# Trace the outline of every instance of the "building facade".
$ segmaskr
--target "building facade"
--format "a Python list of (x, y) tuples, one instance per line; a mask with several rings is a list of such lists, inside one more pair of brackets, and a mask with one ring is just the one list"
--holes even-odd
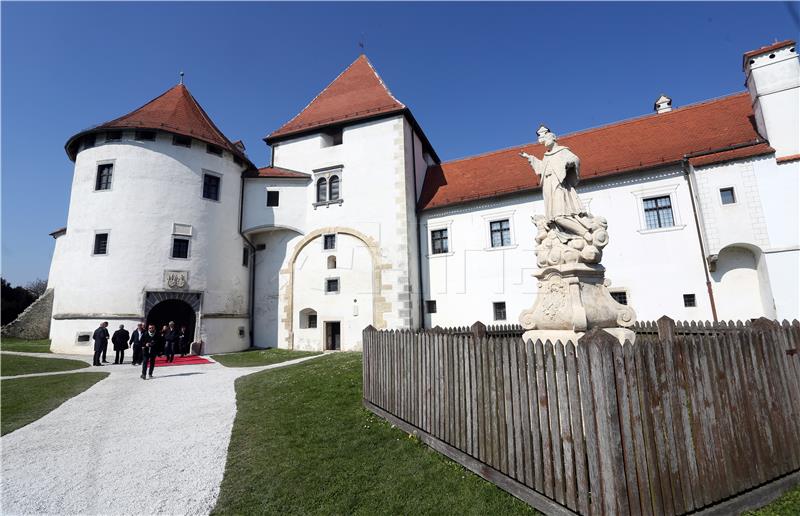
[[(176, 318), (189, 324), (206, 352), (232, 351), (251, 347), (360, 350), (363, 327), (409, 328), (487, 323), (515, 323), (520, 312), (532, 305), (536, 295), (533, 215), (544, 212), (538, 181), (520, 152), (542, 156), (542, 146), (533, 144), (442, 163), (408, 107), (393, 96), (364, 55), (360, 57), (294, 118), (265, 138), (273, 153), (270, 166), (258, 168), (247, 159), (242, 146), (225, 138), (181, 84), (130, 114), (72, 137), (66, 147), (76, 166), (67, 227), (58, 231), (48, 287), (55, 291), (51, 335), (54, 351), (89, 350), (85, 338), (103, 319), (128, 323)], [(743, 64), (748, 91), (676, 109), (666, 95), (659, 98), (650, 115), (560, 137), (581, 159), (579, 196), (590, 212), (607, 217), (611, 239), (602, 259), (616, 300), (634, 306), (640, 319), (672, 318), (694, 320), (800, 317), (800, 129), (800, 68), (794, 42), (787, 41), (745, 53)], [(183, 185), (178, 203), (164, 199), (177, 183)], [(141, 199), (134, 192), (166, 192)]]

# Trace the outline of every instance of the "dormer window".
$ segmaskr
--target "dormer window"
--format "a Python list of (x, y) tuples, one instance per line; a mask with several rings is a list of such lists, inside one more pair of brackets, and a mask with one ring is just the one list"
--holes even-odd
[(110, 131), (105, 134), (105, 141), (107, 142), (116, 141), (120, 141), (122, 137), (122, 131)]
[(221, 147), (215, 145), (209, 144), (207, 144), (207, 153), (212, 154), (218, 156), (222, 156), (223, 151)]
[(155, 141), (156, 135), (155, 131), (137, 130), (135, 133), (135, 140), (142, 141)]
[(191, 138), (186, 136), (175, 134), (177, 135), (173, 135), (173, 145), (178, 146), (189, 148), (191, 147)]
[(327, 131), (323, 133), (322, 138), (322, 147), (328, 147), (341, 145), (343, 141), (343, 132), (342, 128), (334, 128)]

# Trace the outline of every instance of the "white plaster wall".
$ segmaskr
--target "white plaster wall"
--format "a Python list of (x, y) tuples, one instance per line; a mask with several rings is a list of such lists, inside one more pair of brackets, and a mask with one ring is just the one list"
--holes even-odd
[[(299, 179), (245, 178), (244, 184), (243, 220), (242, 225), (244, 232), (266, 227), (282, 227), (301, 232), (305, 232), (306, 216), (309, 207), (307, 203), (308, 191), (311, 184), (311, 180)], [(267, 190), (279, 192), (279, 204), (276, 208), (266, 206)]]
[[(338, 234), (335, 251), (323, 250), (323, 237), (318, 237), (309, 242), (298, 255), (294, 265), (294, 316), (293, 321), (294, 349), (305, 350), (324, 350), (325, 321), (341, 321), (341, 350), (361, 350), (363, 328), (374, 323), (372, 306), (374, 291), (371, 253), (361, 240), (346, 234)], [(310, 308), (317, 312), (317, 328), (301, 329), (299, 312)], [(326, 278), (339, 278), (340, 292), (336, 294), (326, 293), (324, 287)], [(330, 255), (336, 256), (337, 269), (327, 269), (327, 260)]]
[[(235, 164), (227, 152), (223, 158), (206, 153), (204, 144), (194, 141), (191, 149), (173, 146), (171, 134), (159, 133), (155, 142), (132, 141), (133, 132), (126, 132), (120, 143), (100, 143), (95, 147), (81, 151), (76, 157), (66, 235), (59, 238), (55, 280), (54, 318), (51, 330), (54, 350), (69, 351), (74, 348), (74, 325), (95, 329), (103, 319), (136, 321), (143, 316), (145, 291), (164, 290), (164, 270), (183, 270), (189, 273), (188, 291), (203, 292), (202, 313), (247, 316), (248, 269), (242, 266), (243, 241), (238, 232), (241, 167)], [(238, 336), (239, 322), (210, 318), (204, 321), (200, 333), (207, 333), (206, 350), (210, 352), (246, 348), (249, 340)], [(173, 223), (189, 224), (193, 227), (188, 259), (171, 259)], [(202, 180), (204, 169), (222, 176), (220, 201), (202, 199)], [(114, 161), (112, 189), (104, 191), (94, 191), (98, 162)], [(109, 233), (108, 255), (92, 256), (94, 233), (103, 230)], [(59, 316), (92, 317), (80, 323), (64, 321)]]
[(775, 305), (776, 318), (780, 320), (789, 320), (800, 319), (800, 251), (783, 251), (767, 253), (763, 255), (771, 281), (770, 286)]
[[(705, 278), (687, 184), (678, 168), (622, 176), (612, 179), (582, 183), (578, 189), (579, 195), (592, 213), (606, 217), (609, 224), (610, 242), (604, 251), (603, 263), (612, 282), (611, 287), (627, 289), (629, 304), (636, 310), (639, 320), (653, 320), (665, 314), (676, 319), (711, 319), (710, 305), (706, 292)], [(425, 233), (423, 256), (423, 276), (425, 299), (437, 301), (437, 314), (426, 315), (426, 326), (466, 325), (478, 321), (494, 324), (492, 302), (505, 301), (508, 320), (499, 322), (517, 323), (520, 312), (534, 304), (537, 283), (531, 275), (536, 270), (534, 232), (530, 217), (544, 211), (541, 194), (537, 192), (492, 201), (470, 203), (461, 206), (423, 212), (421, 219)], [(666, 229), (646, 231), (641, 199), (661, 195), (671, 195), (676, 226)], [(494, 250), (489, 243), (489, 221), (510, 218), (513, 246)], [(447, 255), (429, 255), (430, 230), (449, 227), (450, 251)], [(696, 294), (697, 308), (684, 308), (683, 294)]]
[(758, 259), (751, 250), (741, 247), (732, 246), (724, 249), (720, 252), (716, 270), (710, 274), (714, 282), (714, 289), (717, 312), (719, 319), (724, 320), (744, 321), (764, 315), (774, 316), (774, 312), (769, 314), (772, 303), (771, 299), (764, 299), (764, 293), (761, 287), (761, 276), (758, 269)]

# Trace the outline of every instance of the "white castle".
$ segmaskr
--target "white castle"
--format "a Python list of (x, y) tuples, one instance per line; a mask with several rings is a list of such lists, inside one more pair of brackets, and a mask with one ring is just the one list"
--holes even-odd
[[(443, 163), (409, 109), (391, 94), (365, 56), (361, 56), (291, 120), (264, 139), (273, 153), (270, 167), (257, 168), (245, 154), (243, 145), (225, 138), (182, 83), (129, 114), (74, 135), (65, 146), (75, 165), (67, 225), (53, 233), (55, 248), (48, 281), (54, 295), (50, 335), (54, 352), (90, 352), (89, 334), (103, 321), (131, 327), (143, 319), (160, 325), (171, 319), (186, 325), (208, 353), (267, 347), (358, 350), (364, 327), (398, 328), (515, 323), (536, 295), (535, 215), (545, 212), (538, 181), (520, 152), (542, 157), (542, 145), (531, 144)], [(619, 303), (635, 305), (639, 319), (671, 318), (696, 320), (800, 317), (800, 214), (800, 67), (794, 41), (785, 41), (744, 54), (743, 66), (748, 91), (676, 109), (665, 95), (657, 100), (653, 114), (560, 137), (559, 141), (581, 157), (579, 196), (584, 206), (606, 217), (612, 238), (602, 258), (612, 280), (609, 290)]]

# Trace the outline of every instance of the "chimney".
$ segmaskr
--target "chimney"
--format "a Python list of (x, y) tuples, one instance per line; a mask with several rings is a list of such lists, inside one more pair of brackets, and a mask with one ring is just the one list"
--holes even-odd
[(672, 99), (666, 95), (662, 94), (654, 103), (654, 108), (655, 112), (659, 114), (669, 112), (672, 110)]
[(759, 132), (776, 151), (776, 159), (800, 155), (800, 64), (794, 41), (787, 40), (745, 53), (743, 57), (743, 68), (746, 78), (746, 84), (752, 101), (756, 124)]

